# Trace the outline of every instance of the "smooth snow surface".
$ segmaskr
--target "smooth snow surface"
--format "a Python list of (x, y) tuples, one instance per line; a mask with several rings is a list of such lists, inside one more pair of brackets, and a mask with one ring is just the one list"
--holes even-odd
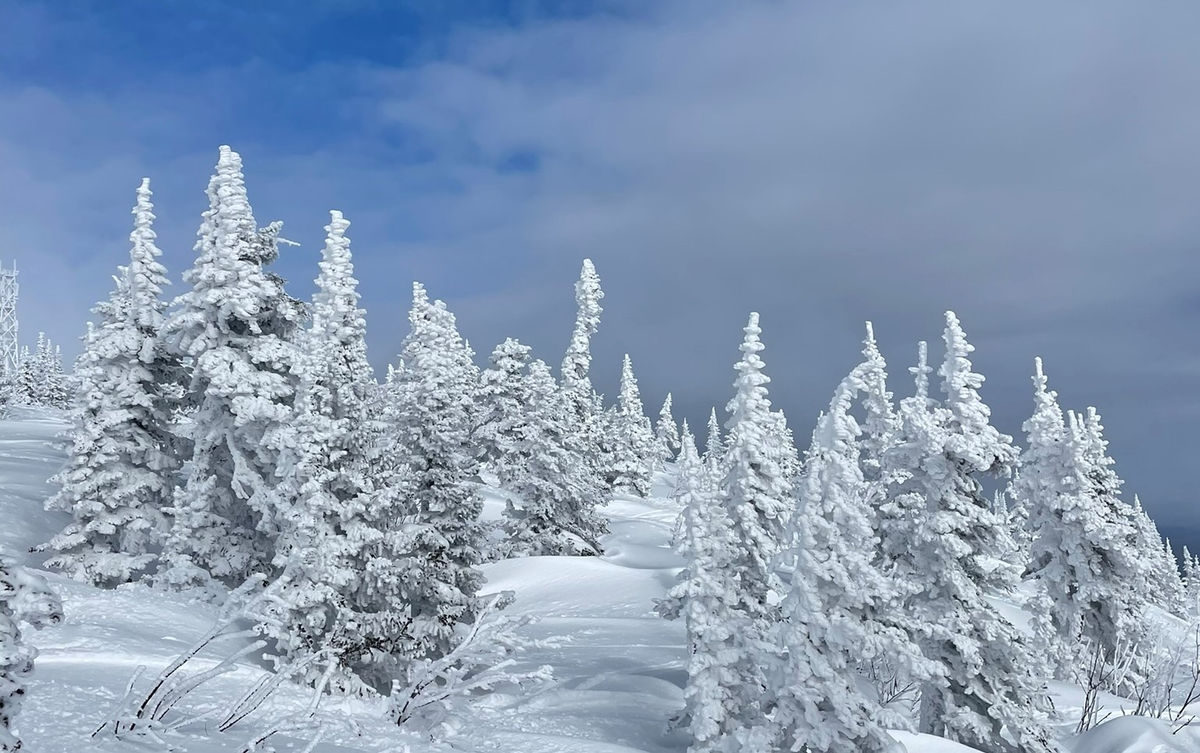
[[(684, 753), (688, 741), (682, 733), (668, 731), (668, 720), (680, 706), (685, 654), (682, 625), (653, 617), (653, 601), (664, 596), (680, 564), (668, 547), (677, 509), (661, 496), (648, 500), (618, 497), (605, 509), (612, 526), (604, 557), (542, 557), (505, 561), (487, 566), (488, 590), (513, 590), (517, 597), (510, 609), (540, 618), (526, 629), (553, 642), (522, 660), (530, 665), (553, 664), (558, 680), (554, 686), (526, 697), (496, 694), (480, 700), (469, 719), (457, 721), (433, 743), (427, 734), (403, 731), (381, 720), (382, 704), (349, 699), (324, 699), (315, 719), (301, 729), (270, 738), (275, 751), (303, 751), (323, 725), (323, 736), (311, 753), (460, 751), (479, 753)], [(138, 665), (148, 668), (139, 688), (210, 627), (215, 610), (184, 595), (161, 593), (139, 585), (106, 592), (50, 574), (49, 581), (62, 595), (66, 617), (61, 625), (30, 634), (40, 652), (18, 728), (30, 753), (77, 753), (81, 751), (158, 751), (158, 747), (88, 737), (107, 717)], [(41, 412), (21, 411), (0, 423), (0, 544), (35, 567), (43, 558), (27, 551), (60, 529), (66, 518), (41, 509), (52, 488), (45, 480), (63, 463), (62, 418)], [(286, 684), (264, 708), (226, 733), (215, 731), (216, 716), (183, 729), (169, 741), (186, 753), (237, 753), (273, 721), (301, 711), (311, 697), (303, 688)], [(1117, 718), (1077, 740), (1073, 753), (1168, 753), (1200, 751), (1200, 735), (1171, 735), (1167, 726), (1147, 719)], [(227, 709), (234, 699), (266, 671), (249, 659), (181, 703), (184, 713)], [(898, 733), (911, 753), (968, 753), (969, 748), (930, 736)], [(654, 492), (665, 495), (669, 479), (658, 477)]]

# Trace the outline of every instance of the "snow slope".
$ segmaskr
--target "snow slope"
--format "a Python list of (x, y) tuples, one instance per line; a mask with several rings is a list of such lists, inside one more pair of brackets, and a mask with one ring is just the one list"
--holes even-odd
[[(668, 547), (676, 511), (668, 500), (616, 498), (607, 508), (612, 529), (602, 558), (539, 557), (505, 561), (486, 567), (490, 590), (512, 590), (517, 596), (510, 609), (539, 618), (527, 628), (533, 636), (554, 640), (522, 660), (529, 665), (553, 664), (557, 683), (524, 698), (499, 694), (483, 699), (435, 743), (427, 735), (403, 731), (381, 720), (382, 705), (353, 699), (324, 699), (314, 719), (270, 739), (277, 751), (301, 751), (324, 728), (311, 753), (452, 750), (479, 753), (683, 753), (686, 737), (667, 728), (670, 717), (680, 707), (685, 658), (682, 626), (653, 617), (653, 600), (663, 597), (680, 564)], [(105, 738), (88, 739), (120, 698), (133, 671), (141, 664), (151, 677), (209, 628), (215, 615), (212, 606), (137, 585), (105, 592), (50, 575), (64, 602), (66, 621), (33, 636), (41, 654), (18, 727), (30, 753), (159, 750)], [(37, 565), (41, 556), (23, 553), (58, 530), (65, 516), (42, 512), (42, 502), (53, 489), (44, 481), (61, 465), (65, 444), (57, 435), (66, 427), (58, 417), (25, 411), (0, 422), (0, 545)], [(303, 688), (286, 684), (260, 711), (225, 734), (214, 730), (219, 715), (182, 728), (169, 742), (186, 753), (236, 753), (275, 721), (300, 714), (311, 698)], [(1200, 751), (1200, 735), (1175, 734), (1151, 720), (1118, 718), (1080, 738), (1074, 753), (1179, 753)], [(267, 671), (248, 659), (180, 704), (185, 713), (226, 710), (233, 699)], [(898, 733), (912, 753), (963, 753), (970, 749), (935, 737)], [(1078, 702), (1078, 689), (1062, 688), (1057, 696), (1068, 717)], [(492, 497), (487, 505), (493, 514), (501, 502)], [(662, 477), (655, 492), (666, 491)]]

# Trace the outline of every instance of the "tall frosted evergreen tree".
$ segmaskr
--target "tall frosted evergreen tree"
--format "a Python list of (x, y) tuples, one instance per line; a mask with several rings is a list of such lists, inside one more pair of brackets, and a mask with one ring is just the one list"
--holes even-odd
[(917, 394), (900, 402), (900, 429), (895, 446), (885, 455), (885, 471), (893, 479), (888, 502), (882, 509), (890, 535), (883, 543), (885, 553), (908, 589), (907, 610), (918, 625), (915, 631), (924, 654), (938, 668), (937, 675), (921, 687), (920, 730), (971, 745), (989, 753), (1031, 753), (1058, 749), (1042, 725), (1044, 690), (1019, 631), (990, 603), (988, 596), (1013, 590), (1019, 582), (1020, 568), (1003, 561), (1000, 554), (1010, 548), (1005, 527), (983, 493), (982, 478), (1005, 475), (1017, 459), (1010, 439), (990, 425), (990, 412), (978, 393), (984, 377), (974, 372), (968, 355), (973, 351), (953, 313), (947, 311), (944, 338), (947, 353), (939, 371), (943, 401), (930, 398), (924, 343), (916, 372)]
[(664, 464), (672, 461), (681, 449), (679, 428), (672, 414), (672, 395), (668, 393), (660, 409), (655, 427), (655, 434), (660, 460)]
[(716, 407), (711, 408), (706, 430), (705, 452), (702, 458), (703, 462), (714, 469), (719, 468), (724, 459), (724, 449), (720, 423), (717, 416)]
[(167, 281), (152, 227), (154, 218), (149, 181), (143, 180), (137, 192), (129, 265), (120, 269), (110, 298), (93, 309), (99, 324), (90, 328), (79, 363), (77, 406), (67, 466), (55, 477), (61, 490), (47, 502), (47, 507), (72, 513), (71, 523), (40, 549), (54, 551), (46, 566), (93, 585), (112, 587), (151, 573), (168, 524), (164, 511), (169, 502), (179, 464), (172, 451), (172, 409), (166, 389), (176, 380), (177, 361), (165, 352), (160, 336), (166, 307), (160, 294)]
[(284, 658), (293, 660), (331, 647), (338, 656), (345, 675), (356, 666), (372, 641), (362, 616), (365, 607), (357, 597), (367, 548), (373, 547), (381, 533), (363, 503), (372, 486), (366, 469), (366, 448), (371, 420), (369, 410), (375, 384), (365, 345), (365, 312), (358, 306), (359, 298), (347, 230), (350, 224), (339, 211), (332, 211), (313, 298), (311, 324), (299, 339), (301, 350), (294, 366), (298, 379), (293, 420), (273, 434), (280, 455), (276, 470), (279, 486), (279, 535), (273, 565), (281, 574), (276, 596), (259, 617)]
[(861, 450), (861, 462), (864, 478), (868, 483), (878, 484), (882, 481), (883, 456), (892, 444), (898, 429), (898, 422), (891, 392), (887, 389), (887, 365), (877, 345), (872, 323), (867, 321), (862, 353), (863, 360), (857, 370), (859, 386), (859, 398), (865, 414), (859, 443)]
[(877, 699), (864, 692), (855, 670), (862, 661), (883, 660), (906, 667), (909, 677), (924, 662), (897, 620), (901, 593), (873, 558), (877, 545), (868, 483), (863, 474), (860, 441), (863, 432), (850, 412), (855, 398), (869, 383), (877, 366), (869, 356), (868, 361), (853, 371), (839, 387), (813, 433), (804, 476), (800, 484), (798, 510), (792, 522), (787, 560), (796, 562), (782, 606), (783, 619), (774, 630), (779, 651), (769, 674), (769, 692), (774, 710), (766, 726), (774, 749), (832, 753), (849, 750), (880, 753), (904, 750), (879, 722), (884, 713)]
[(740, 550), (730, 564), (742, 586), (739, 608), (756, 618), (772, 612), (767, 595), (774, 584), (772, 564), (781, 547), (791, 508), (791, 489), (778, 460), (781, 454), (776, 444), (779, 439), (777, 419), (771, 410), (767, 387), (770, 379), (764, 372), (758, 313), (752, 313), (744, 330), (741, 359), (736, 366), (735, 394), (728, 406), (727, 437), (723, 464), (726, 470), (720, 490), (734, 539), (741, 543)]
[(761, 714), (762, 674), (748, 655), (752, 647), (745, 643), (751, 619), (737, 607), (738, 585), (728, 565), (738, 548), (713, 481), (697, 454), (691, 436), (685, 432), (679, 463), (680, 477), (675, 499), (682, 509), (678, 525), (676, 549), (686, 563), (666, 598), (657, 604), (658, 613), (667, 619), (683, 619), (689, 648), (683, 710), (678, 722), (689, 729), (692, 740), (689, 753), (716, 753), (729, 750), (752, 730)]
[(404, 476), (396, 481), (391, 493), (400, 494), (406, 509), (403, 528), (393, 532), (398, 538), (395, 546), (407, 553), (384, 577), (397, 578), (411, 618), (410, 630), (418, 655), (436, 657), (449, 652), (456, 624), (474, 622), (479, 606), (478, 592), (481, 585), (482, 501), (473, 480), (478, 473), (478, 459), (470, 435), (476, 420), (476, 393), (479, 377), (470, 349), (458, 332), (454, 317), (441, 301), (430, 301), (423, 286), (414, 282), (409, 334), (402, 345), (401, 361), (391, 386), (396, 408), (392, 425), (384, 434), (384, 441), (393, 447)]
[(1050, 669), (1059, 679), (1072, 679), (1085, 663), (1084, 650), (1097, 649), (1109, 661), (1113, 660), (1121, 642), (1129, 637), (1143, 610), (1147, 591), (1146, 574), (1139, 562), (1145, 555), (1133, 548), (1135, 533), (1130, 509), (1118, 498), (1120, 481), (1112, 472), (1099, 431), (1093, 436), (1073, 413), (1066, 423), (1052, 391), (1048, 391), (1040, 359), (1035, 360), (1035, 412), (1025, 425), (1028, 438), (1026, 450), (1022, 454), (1021, 473), (1012, 495), (1025, 510), (1032, 535), (1029, 575), (1038, 582), (1039, 596), (1032, 605), (1036, 642)]
[(501, 486), (513, 495), (505, 506), (506, 549), (512, 554), (541, 555), (600, 553), (599, 538), (608, 528), (596, 510), (606, 499), (605, 487), (589, 463), (579, 463), (579, 436), (573, 432), (561, 394), (548, 367), (542, 361), (529, 361), (530, 349), (511, 338), (495, 348), (489, 368), (482, 375), (480, 428), (474, 436), (493, 466)]
[(278, 255), (278, 223), (260, 231), (256, 226), (246, 192), (240, 156), (224, 145), (208, 189), (209, 205), (198, 233), (195, 263), (183, 276), (191, 288), (179, 297), (165, 327), (172, 352), (191, 366), (184, 403), (192, 419), (182, 427), (182, 438), (191, 444), (191, 466), (185, 484), (177, 490), (172, 504), (173, 524), (162, 553), (167, 567), (160, 580), (172, 586), (236, 586), (252, 573), (269, 571), (278, 527), (274, 514), (278, 451), (272, 437), (292, 416), (296, 384), (296, 334), (304, 315), (304, 307), (285, 292), (282, 279), (267, 269)]
[(644, 497), (650, 494), (652, 473), (658, 458), (655, 436), (650, 421), (646, 416), (630, 358), (627, 353), (623, 358), (618, 404), (608, 418), (606, 444), (611, 448), (606, 457), (609, 477), (614, 488)]

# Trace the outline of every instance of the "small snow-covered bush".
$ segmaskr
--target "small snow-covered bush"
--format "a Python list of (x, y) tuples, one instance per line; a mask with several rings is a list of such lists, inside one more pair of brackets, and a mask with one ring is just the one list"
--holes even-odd
[(390, 700), (390, 715), (396, 724), (405, 726), (419, 723), (430, 729), (444, 723), (474, 692), (506, 686), (516, 686), (526, 689), (553, 680), (552, 668), (544, 665), (531, 670), (516, 670), (516, 655), (539, 644), (518, 634), (519, 630), (532, 621), (532, 617), (507, 615), (501, 611), (511, 600), (510, 594), (497, 594), (484, 604), (474, 623), (461, 627), (450, 652), (439, 658), (414, 660), (407, 665), (404, 678), (395, 681)]
[(18, 566), (13, 559), (0, 552), (0, 751), (15, 751), (21, 749), (21, 742), (12, 729), (12, 722), (18, 711), (25, 692), (24, 681), (32, 671), (37, 652), (35, 648), (25, 642), (21, 627), (22, 622), (38, 628), (57, 623), (62, 619), (61, 603), (42, 577)]

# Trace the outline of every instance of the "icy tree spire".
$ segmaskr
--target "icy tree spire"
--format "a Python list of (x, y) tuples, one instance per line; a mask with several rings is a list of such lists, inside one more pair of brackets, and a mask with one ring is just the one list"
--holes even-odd
[(1049, 481), (1028, 497), (1032, 535), (1030, 574), (1040, 585), (1039, 608), (1035, 610), (1035, 635), (1052, 671), (1060, 678), (1068, 680), (1086, 659), (1081, 653), (1084, 643), (1101, 652), (1107, 662), (1114, 658), (1122, 641), (1135, 633), (1149, 599), (1152, 559), (1136, 549), (1137, 529), (1134, 510), (1119, 498), (1121, 481), (1113, 470), (1098, 413), (1090, 407), (1085, 418), (1070, 412), (1057, 459), (1042, 463), (1041, 472)]
[(650, 421), (645, 415), (640, 393), (630, 357), (627, 353), (623, 359), (617, 408), (607, 427), (609, 434), (608, 441), (611, 451), (607, 454), (608, 472), (614, 489), (618, 489), (644, 497), (649, 495), (652, 472), (657, 456), (654, 433)]
[(41, 549), (55, 552), (46, 563), (73, 578), (104, 587), (112, 587), (151, 573), (168, 524), (163, 512), (169, 503), (179, 463), (172, 451), (172, 409), (166, 390), (177, 378), (178, 363), (165, 353), (160, 335), (166, 305), (159, 296), (167, 280), (152, 226), (154, 217), (148, 180), (143, 180), (138, 190), (129, 266), (120, 269), (111, 298), (93, 308), (100, 324), (90, 328), (77, 369), (78, 391), (71, 452), (67, 465), (55, 479), (62, 485), (46, 507), (71, 512), (73, 521)]
[(191, 443), (191, 469), (185, 484), (177, 490), (172, 509), (174, 520), (162, 554), (168, 566), (161, 580), (175, 586), (209, 586), (215, 581), (234, 587), (254, 572), (268, 572), (277, 531), (275, 481), (279, 447), (273, 436), (291, 419), (295, 390), (296, 334), (304, 313), (303, 306), (286, 294), (281, 279), (263, 267), (277, 256), (278, 224), (258, 231), (247, 197), (240, 156), (224, 145), (208, 189), (210, 207), (204, 214), (196, 245), (196, 260), (183, 278), (192, 287), (179, 297), (165, 327), (171, 351), (192, 365), (184, 406), (192, 409), (192, 421), (182, 428), (183, 438)]
[[(709, 650), (720, 655), (706, 660), (721, 664), (720, 683), (729, 705), (711, 734), (723, 738), (737, 730), (755, 726), (762, 714), (761, 688), (764, 682), (761, 653), (767, 631), (778, 613), (768, 594), (778, 586), (773, 567), (791, 506), (790, 490), (779, 461), (777, 419), (772, 414), (766, 386), (770, 379), (764, 374), (758, 314), (753, 313), (745, 327), (740, 359), (736, 366), (735, 393), (728, 406), (728, 434), (722, 466), (725, 475), (714, 483), (714, 493), (721, 507), (713, 514), (722, 529), (714, 546), (719, 546), (719, 605), (712, 608), (723, 610), (721, 635)], [(700, 721), (693, 719), (693, 732)]]
[(918, 399), (925, 400), (929, 398), (929, 375), (932, 371), (927, 362), (927, 343), (921, 340), (918, 344), (918, 362), (916, 366), (909, 368), (909, 372), (914, 375), (915, 387), (915, 395)]
[(479, 520), (483, 503), (472, 480), (478, 469), (478, 460), (470, 433), (476, 421), (476, 390), (480, 379), (469, 348), (458, 332), (454, 316), (439, 299), (431, 302), (422, 284), (414, 282), (409, 333), (402, 346), (401, 362), (392, 385), (395, 407), (392, 426), (385, 429), (382, 440), (403, 472), (382, 494), (396, 498), (407, 522), (397, 541), (399, 561), (380, 574), (379, 590), (399, 590), (411, 621), (410, 632), (416, 642), (418, 656), (441, 657), (451, 648), (456, 625), (474, 622), (480, 605), (477, 594), (483, 579), (478, 567), (483, 558), (479, 550), (483, 533)]
[(790, 550), (784, 560), (795, 562), (773, 645), (788, 647), (774, 662), (769, 677), (769, 693), (775, 710), (768, 723), (773, 749), (836, 753), (850, 749), (866, 753), (904, 750), (879, 722), (883, 712), (876, 700), (863, 693), (856, 671), (860, 663), (883, 660), (908, 668), (921, 663), (918, 650), (895, 622), (898, 594), (894, 585), (873, 559), (877, 545), (866, 481), (862, 472), (859, 444), (860, 428), (849, 410), (864, 381), (860, 366), (841, 383), (813, 433), (805, 475), (800, 483), (798, 511), (791, 525)]
[(872, 322), (865, 323), (866, 336), (863, 342), (862, 361), (856, 370), (856, 380), (865, 415), (860, 442), (862, 450), (862, 465), (865, 478), (868, 482), (878, 480), (881, 473), (883, 454), (890, 445), (898, 428), (898, 421), (892, 399), (892, 394), (887, 388), (887, 378), (886, 363), (877, 345)]
[(703, 458), (706, 464), (716, 465), (721, 462), (724, 451), (720, 424), (715, 406), (710, 411), (706, 432), (705, 452)]
[(370, 610), (358, 598), (366, 551), (382, 533), (363, 508), (363, 500), (372, 488), (364, 466), (371, 419), (369, 407), (374, 382), (366, 351), (364, 311), (358, 307), (359, 297), (347, 232), (350, 222), (334, 209), (328, 225), (313, 300), (311, 325), (301, 339), (303, 347), (295, 367), (298, 374), (294, 418), (274, 435), (280, 451), (277, 473), (282, 514), (274, 564), (284, 585), (259, 618), (286, 660), (296, 660), (336, 641), (343, 670), (351, 669), (368, 638), (360, 633), (366, 623), (359, 614)]
[(983, 494), (982, 478), (1006, 474), (1017, 456), (1009, 438), (995, 430), (988, 421), (989, 412), (977, 390), (984, 378), (973, 372), (969, 356), (971, 349), (954, 314), (946, 313), (946, 353), (940, 371), (944, 404), (929, 398), (924, 348), (920, 348), (916, 396), (900, 401), (900, 435), (885, 457), (885, 472), (891, 480), (887, 504), (881, 508), (889, 534), (882, 547), (908, 591), (906, 611), (912, 617), (924, 656), (938, 668), (935, 676), (924, 682), (921, 691), (920, 730), (1000, 753), (1029, 753), (1058, 749), (1040, 722), (1044, 709), (1042, 684), (1019, 631), (987, 598), (1017, 588), (1021, 570), (1002, 558), (1013, 546), (1004, 525)]
[(600, 316), (603, 310), (600, 303), (604, 296), (597, 273), (591, 260), (584, 258), (579, 278), (575, 286), (575, 298), (577, 306), (577, 314), (572, 336), (561, 366), (563, 391), (572, 396), (575, 409), (585, 415), (591, 410), (593, 390), (590, 379), (591, 354), (590, 349), (591, 337), (598, 331)]
[(670, 462), (680, 449), (680, 437), (679, 430), (672, 413), (672, 396), (669, 392), (665, 398), (659, 412), (655, 431), (660, 459), (662, 463)]
[(702, 467), (689, 434), (685, 434), (679, 462), (680, 476), (675, 500), (683, 507), (677, 525), (676, 550), (687, 563), (665, 598), (656, 605), (660, 615), (668, 619), (683, 619), (690, 649), (687, 667), (688, 677), (683, 693), (685, 705), (679, 721), (690, 729), (691, 739), (690, 753), (718, 753), (725, 750), (757, 720), (762, 676), (748, 654), (760, 644), (747, 642), (748, 618), (735, 608), (738, 587), (727, 564), (738, 547), (723, 508), (712, 487), (710, 475)]
[(779, 549), (788, 511), (789, 492), (771, 444), (775, 430), (767, 388), (770, 378), (763, 373), (764, 363), (759, 354), (763, 349), (758, 313), (752, 313), (744, 330), (745, 335), (740, 349), (743, 356), (736, 366), (735, 394), (727, 407), (730, 417), (726, 424), (728, 436), (724, 465), (728, 469), (722, 484), (726, 508), (737, 541), (743, 542), (743, 551), (734, 564), (746, 589), (744, 608), (755, 614), (762, 614), (766, 607), (766, 594), (771, 584), (771, 561)]

